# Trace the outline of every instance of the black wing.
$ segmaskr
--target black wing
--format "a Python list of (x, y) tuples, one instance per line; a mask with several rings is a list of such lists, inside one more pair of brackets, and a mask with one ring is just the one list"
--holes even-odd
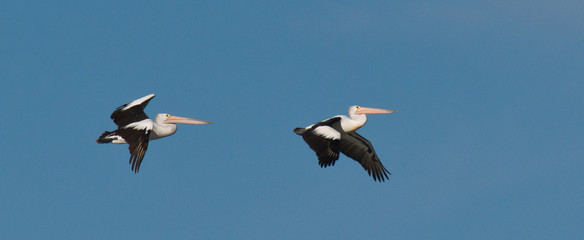
[[(152, 94), (145, 97), (141, 99), (139, 99), (127, 104), (125, 104), (119, 107), (112, 113), (110, 117), (119, 128), (121, 128), (131, 123), (140, 121), (148, 118), (144, 111), (145, 108), (149, 102), (156, 95)], [(128, 105), (131, 105), (134, 104), (131, 108), (125, 109)], [(142, 102), (135, 102), (140, 101)]]
[(295, 130), (296, 134), (302, 135), (303, 139), (316, 154), (318, 158), (320, 167), (334, 166), (335, 161), (339, 159), (339, 147), (340, 139), (332, 139), (324, 137), (315, 133), (314, 129), (321, 126), (328, 126), (334, 129), (333, 125), (337, 124), (340, 126), (340, 117), (335, 117), (313, 125), (312, 127), (303, 131), (301, 131), (305, 129), (299, 131)]
[(129, 128), (123, 128), (116, 131), (129, 145), (129, 150), (131, 154), (129, 161), (131, 165), (131, 169), (137, 173), (138, 173), (140, 166), (145, 154), (148, 147), (149, 140), (150, 130), (137, 130)]
[(360, 135), (355, 132), (351, 132), (342, 134), (340, 144), (340, 151), (344, 154), (360, 163), (362, 166), (375, 181), (385, 181), (385, 179), (389, 179), (388, 174), (391, 175), (391, 173), (383, 166), (378, 157), (371, 143)]
[(308, 131), (301, 136), (309, 146), (316, 154), (318, 158), (320, 167), (334, 166), (335, 161), (339, 159), (339, 140), (328, 139), (321, 136), (317, 135), (312, 131)]

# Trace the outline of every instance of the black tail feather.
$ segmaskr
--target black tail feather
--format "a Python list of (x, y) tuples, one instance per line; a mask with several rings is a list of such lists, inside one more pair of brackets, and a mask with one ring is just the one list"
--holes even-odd
[(109, 135), (113, 133), (115, 132), (113, 132), (105, 131), (96, 141), (96, 143), (110, 143), (115, 139), (111, 138), (108, 138)]
[(299, 135), (303, 135), (305, 133), (306, 129), (304, 128), (296, 128), (292, 131), (295, 133)]

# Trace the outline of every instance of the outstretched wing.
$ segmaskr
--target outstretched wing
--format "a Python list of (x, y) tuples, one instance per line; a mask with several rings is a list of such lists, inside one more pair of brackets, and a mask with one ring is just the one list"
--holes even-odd
[(131, 169), (137, 173), (138, 173), (141, 163), (145, 155), (146, 151), (148, 147), (149, 140), (149, 136), (151, 131), (150, 129), (143, 129), (123, 128), (116, 131), (119, 135), (123, 137), (129, 145), (129, 150), (131, 154), (129, 161), (131, 165)]
[(385, 181), (385, 179), (389, 179), (388, 174), (391, 175), (391, 173), (383, 166), (378, 157), (371, 143), (360, 135), (355, 132), (350, 132), (342, 134), (340, 142), (340, 151), (344, 154), (360, 163), (362, 166), (375, 181)]
[(335, 162), (339, 157), (339, 145), (341, 134), (336, 130), (332, 126), (340, 121), (340, 118), (331, 118), (308, 127), (298, 132), (295, 130), (296, 133), (302, 136), (305, 141), (316, 154), (318, 158), (320, 167), (324, 167), (333, 166)]
[(131, 123), (138, 122), (148, 118), (144, 111), (145, 108), (151, 99), (155, 97), (155, 94), (151, 94), (123, 105), (119, 107), (112, 113), (110, 117), (119, 128), (121, 128)]

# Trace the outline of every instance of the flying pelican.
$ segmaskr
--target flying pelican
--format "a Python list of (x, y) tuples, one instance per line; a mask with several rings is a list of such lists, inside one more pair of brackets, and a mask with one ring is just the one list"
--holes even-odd
[(351, 106), (348, 110), (349, 117), (342, 115), (338, 115), (304, 128), (295, 128), (293, 132), (302, 136), (304, 140), (315, 153), (318, 157), (320, 167), (334, 166), (336, 160), (338, 160), (340, 152), (360, 163), (362, 166), (375, 181), (382, 181), (389, 180), (388, 174), (392, 175), (381, 163), (371, 143), (356, 132), (355, 131), (363, 126), (367, 120), (366, 114), (378, 114), (393, 113), (398, 111), (356, 106)]
[(169, 136), (175, 133), (177, 129), (176, 123), (191, 124), (209, 124), (213, 122), (175, 116), (165, 113), (157, 114), (155, 120), (151, 120), (144, 112), (144, 110), (150, 100), (155, 97), (155, 94), (151, 94), (118, 107), (110, 116), (119, 129), (112, 131), (106, 131), (95, 141), (98, 143), (108, 143), (121, 144), (128, 143), (131, 155), (129, 160), (132, 170), (138, 173), (142, 160), (148, 147), (149, 140), (157, 139)]

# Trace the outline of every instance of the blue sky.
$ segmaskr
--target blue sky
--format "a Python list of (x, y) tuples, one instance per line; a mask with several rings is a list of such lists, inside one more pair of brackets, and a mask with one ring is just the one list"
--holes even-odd
[[(301, 1), (295, 2), (241, 1), (102, 1), (94, 3), (29, 1), (2, 1), (0, 12), (0, 77), (3, 81), (0, 177), (0, 239), (425, 239), (575, 239), (582, 236), (584, 184), (581, 178), (583, 169), (584, 75), (584, 3), (577, 1), (516, 1), (407, 1)], [(346, 112), (349, 105), (357, 105), (399, 110), (396, 114), (371, 116), (359, 133), (372, 141), (384, 165), (393, 173), (389, 182), (375, 183), (357, 163), (343, 155), (333, 168), (320, 169), (313, 151), (291, 130)], [(101, 132), (116, 128), (108, 116), (117, 106), (151, 93), (157, 94), (145, 111), (151, 116), (162, 112), (212, 121), (212, 126), (180, 126), (175, 136), (151, 142), (139, 174), (130, 171), (127, 146), (94, 144)]]

